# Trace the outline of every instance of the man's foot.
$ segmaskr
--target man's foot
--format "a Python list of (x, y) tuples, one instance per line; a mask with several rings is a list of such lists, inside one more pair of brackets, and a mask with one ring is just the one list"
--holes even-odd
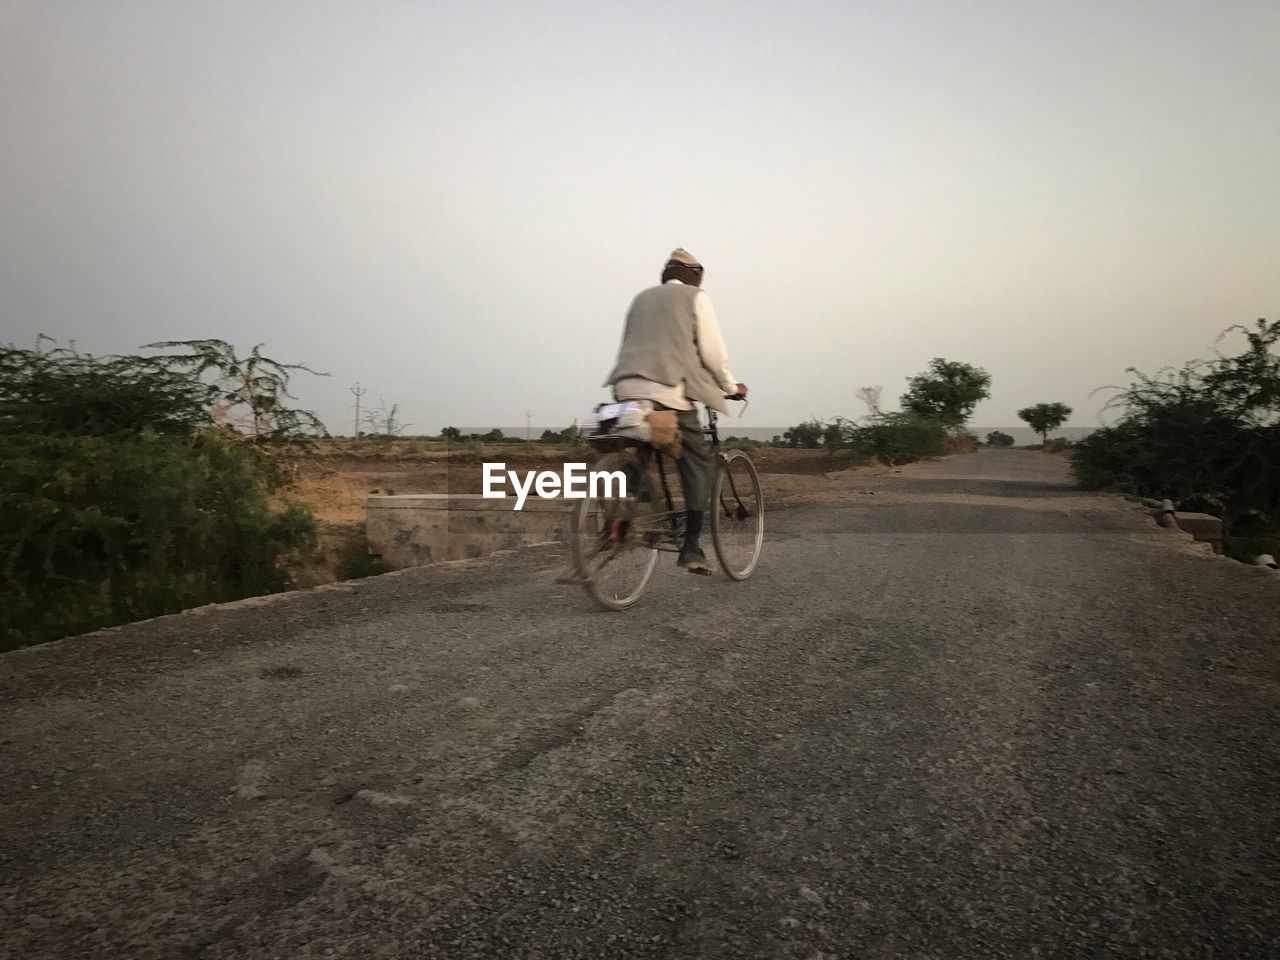
[(686, 542), (682, 547), (677, 560), (678, 566), (686, 568), (689, 572), (701, 575), (710, 575), (714, 574), (714, 569), (710, 564), (700, 547), (695, 543)]

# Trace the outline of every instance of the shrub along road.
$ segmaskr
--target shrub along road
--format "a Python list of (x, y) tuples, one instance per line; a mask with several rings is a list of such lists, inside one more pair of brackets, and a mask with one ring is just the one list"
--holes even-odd
[(554, 549), (405, 573), (125, 627), (0, 657), (0, 957), (918, 957), (1271, 956), (1280, 933), (1280, 648), (1280, 577), (1206, 556), (1120, 500), (1072, 492), (1060, 458), (1009, 449), (918, 465), (890, 477), (831, 480), (832, 505), (789, 505), (770, 515), (764, 564), (745, 585), (665, 571), (642, 606), (623, 616), (597, 612), (580, 591), (553, 583), (563, 555)]

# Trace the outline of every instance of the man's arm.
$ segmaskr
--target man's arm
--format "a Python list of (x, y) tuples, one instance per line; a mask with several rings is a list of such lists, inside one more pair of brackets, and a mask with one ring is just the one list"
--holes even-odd
[(708, 295), (701, 290), (694, 299), (697, 347), (701, 361), (727, 395), (736, 395), (743, 392), (729, 368), (726, 348), (718, 324), (714, 309)]

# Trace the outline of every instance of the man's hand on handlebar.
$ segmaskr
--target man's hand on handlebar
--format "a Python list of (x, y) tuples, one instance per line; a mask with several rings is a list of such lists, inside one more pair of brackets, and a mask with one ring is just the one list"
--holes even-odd
[(737, 392), (734, 394), (726, 394), (725, 399), (732, 400), (745, 400), (748, 393), (748, 387), (743, 383), (737, 383)]

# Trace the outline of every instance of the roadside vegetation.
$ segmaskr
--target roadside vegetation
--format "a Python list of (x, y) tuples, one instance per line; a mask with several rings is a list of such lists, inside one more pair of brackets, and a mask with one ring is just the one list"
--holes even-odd
[(1087, 489), (1109, 489), (1157, 499), (1171, 498), (1179, 508), (1210, 513), (1223, 519), (1227, 554), (1248, 562), (1259, 553), (1280, 554), (1280, 321), (1258, 320), (1253, 327), (1232, 326), (1218, 339), (1234, 341), (1238, 352), (1193, 362), (1149, 376), (1130, 367), (1134, 381), (1119, 391), (1109, 406), (1120, 414), (1116, 422), (1092, 433), (1073, 446), (1073, 469), (1080, 485)]
[(277, 453), (324, 430), (315, 416), (290, 406), (289, 376), (307, 368), (269, 360), (257, 348), (243, 358), (219, 340), (154, 345), (170, 352), (152, 355), (95, 357), (41, 338), (33, 349), (0, 346), (0, 570), (0, 650), (213, 603), (273, 592), (290, 587), (290, 570), (314, 550), (317, 529), (309, 508), (292, 502), (273, 510), (269, 496), (284, 482), (288, 460)]
[(1011, 435), (999, 430), (989, 432), (986, 436), (985, 442), (988, 447), (1010, 447), (1014, 445), (1015, 441), (1014, 437)]
[(839, 417), (826, 421), (816, 419), (799, 423), (774, 440), (774, 445), (804, 448), (821, 448), (838, 454), (845, 463), (897, 465), (977, 448), (978, 440), (964, 428), (977, 404), (990, 395), (991, 376), (984, 369), (965, 363), (935, 357), (926, 370), (908, 379), (908, 387), (900, 399), (901, 411), (881, 411), (879, 404), (880, 387), (864, 387), (859, 393), (871, 412), (857, 421)]
[(1040, 403), (1017, 411), (1017, 416), (1036, 432), (1040, 434), (1042, 446), (1048, 446), (1048, 432), (1058, 429), (1064, 424), (1073, 411), (1071, 407), (1059, 402)]

